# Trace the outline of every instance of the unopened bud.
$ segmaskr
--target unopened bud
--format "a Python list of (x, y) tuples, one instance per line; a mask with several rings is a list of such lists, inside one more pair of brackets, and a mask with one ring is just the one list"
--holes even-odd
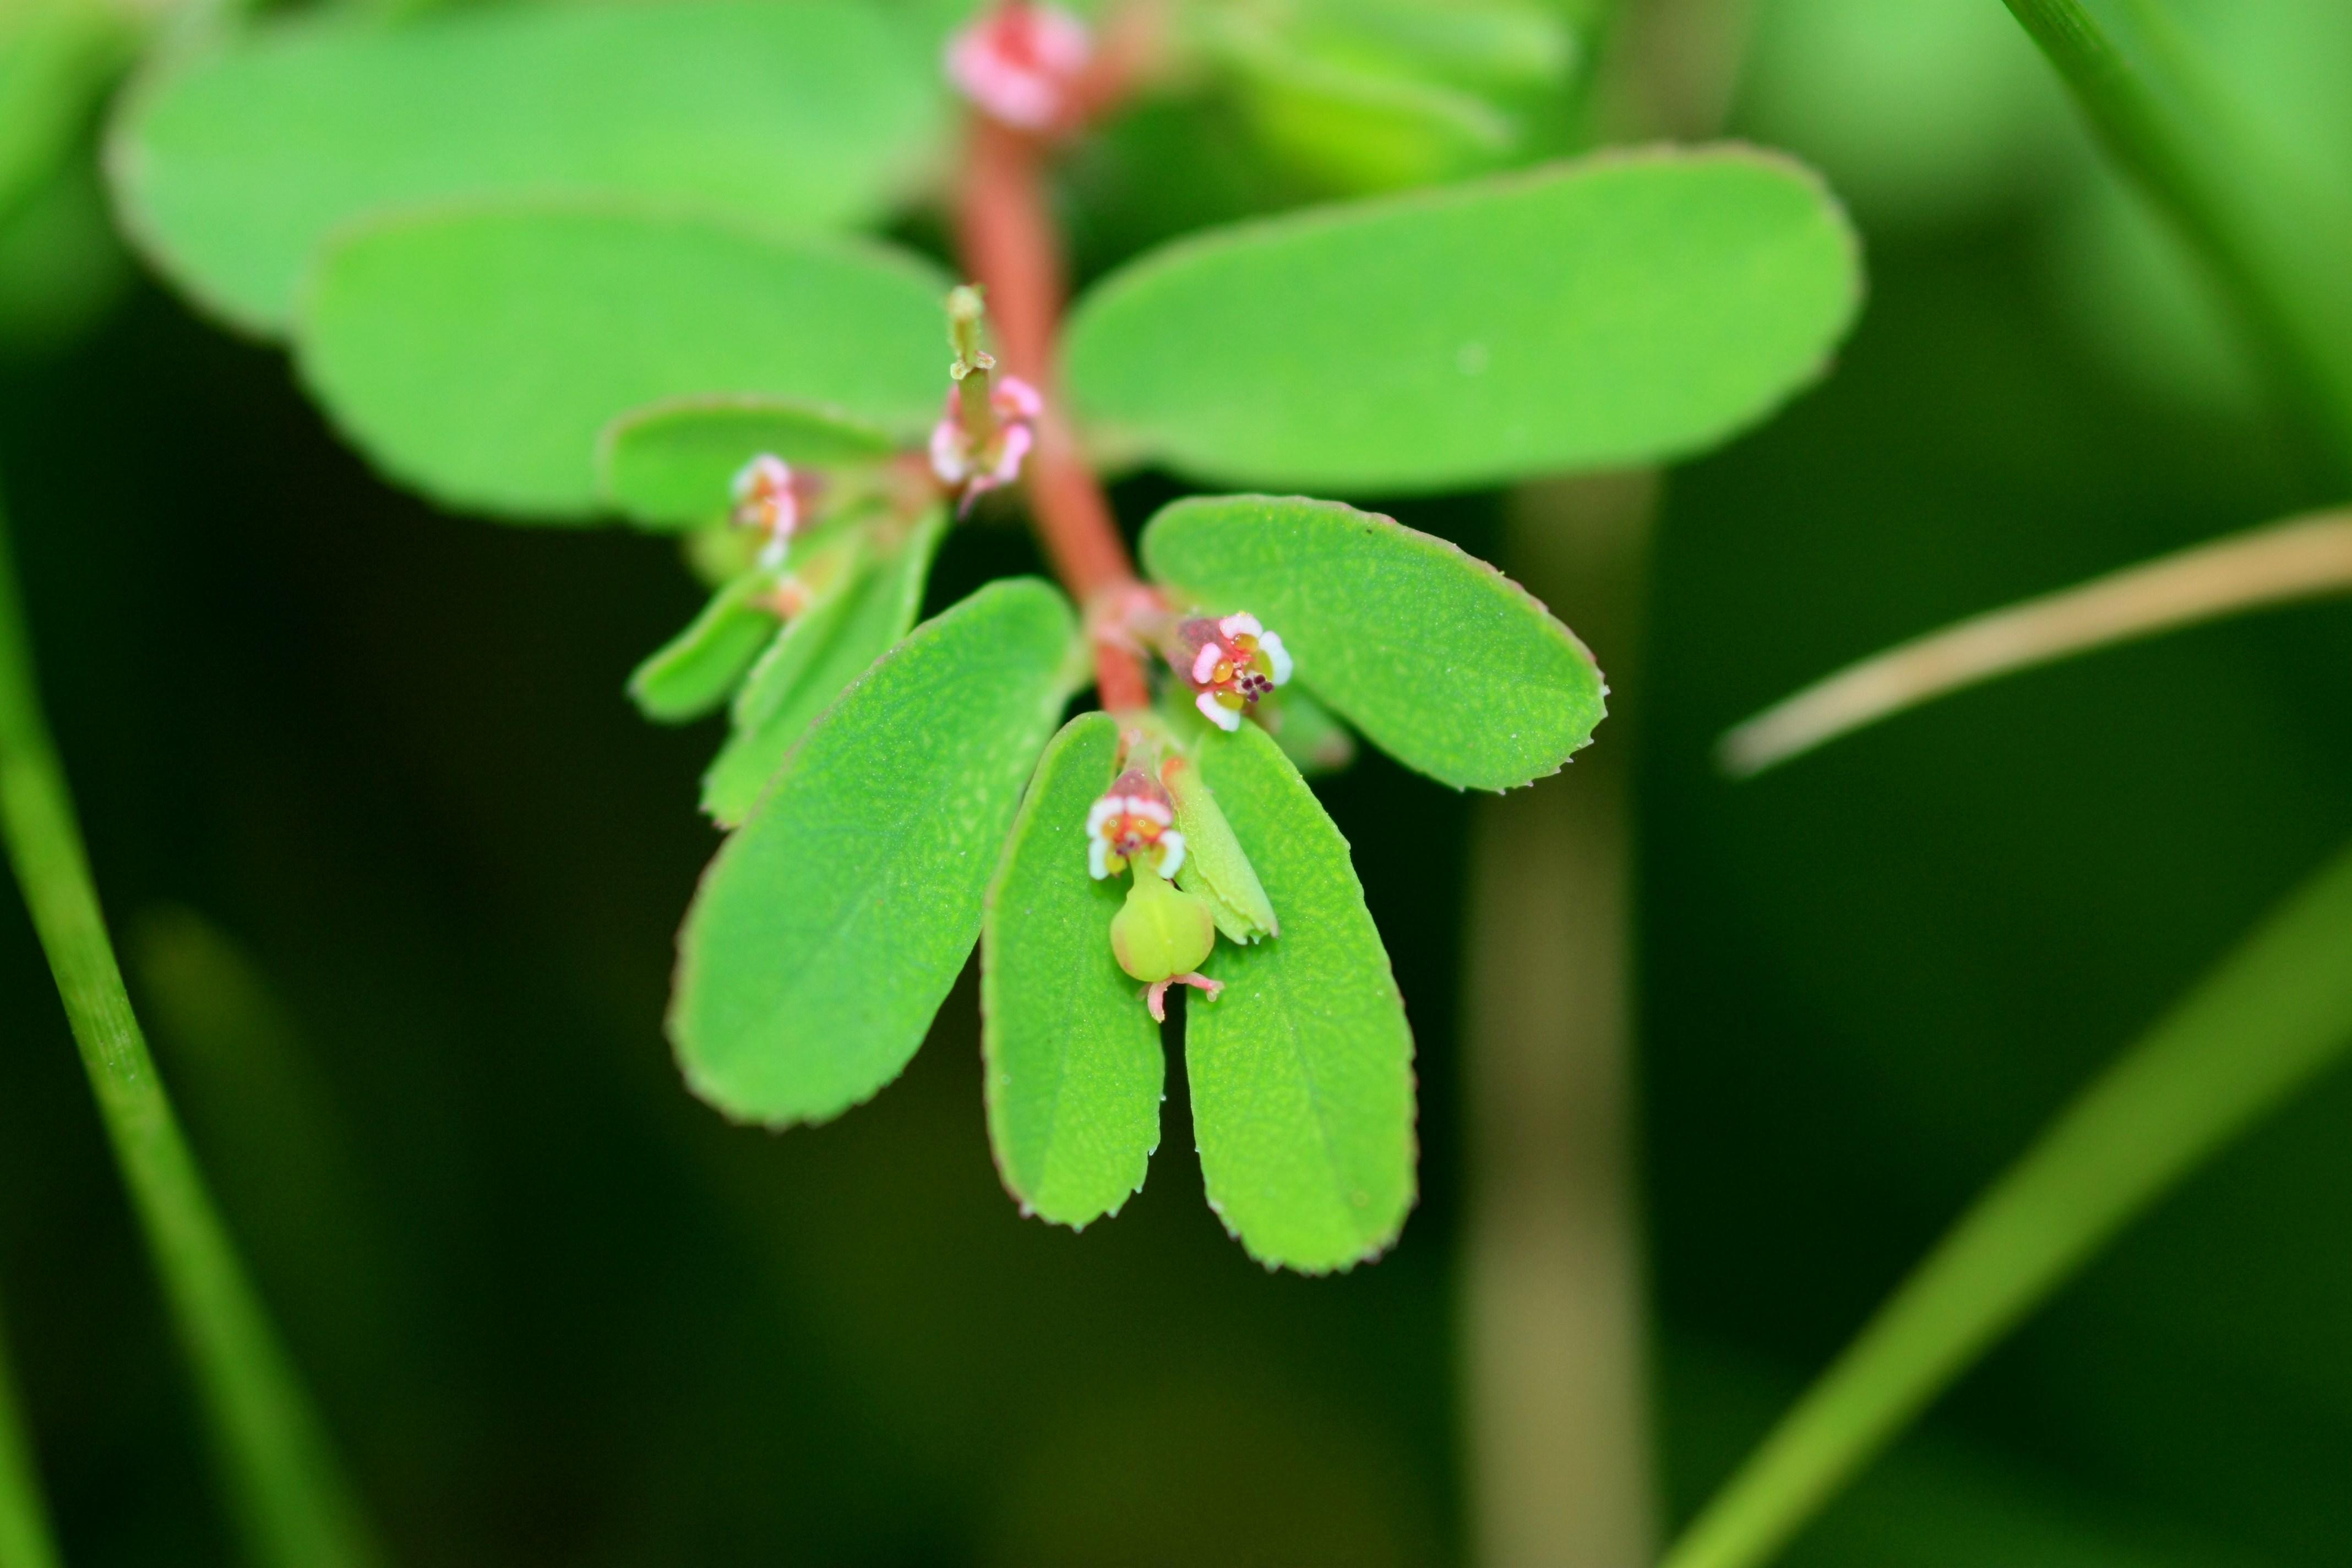
[(748, 461), (732, 480), (733, 520), (739, 526), (758, 530), (767, 537), (759, 560), (762, 566), (772, 570), (784, 564), (792, 538), (801, 530), (803, 520), (804, 485), (786, 462), (772, 454), (761, 454)]
[(1139, 876), (1136, 879), (1120, 911), (1112, 919), (1110, 933), (1114, 952), (1122, 969), (1137, 980), (1159, 985), (1196, 971), (1213, 947), (1217, 932), (1213, 912), (1202, 900), (1155, 876)]
[(1021, 130), (1044, 132), (1071, 118), (1076, 83), (1091, 59), (1094, 46), (1088, 29), (1077, 17), (1056, 6), (1021, 0), (1004, 0), (950, 39), (945, 62), (948, 77), (971, 102), (993, 119)]

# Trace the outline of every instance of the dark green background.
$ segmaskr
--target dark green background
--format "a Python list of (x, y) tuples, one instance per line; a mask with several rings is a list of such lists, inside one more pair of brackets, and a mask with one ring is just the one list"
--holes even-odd
[[(643, 725), (619, 690), (633, 662), (691, 614), (697, 595), (659, 541), (509, 530), (442, 516), (377, 485), (309, 410), (277, 354), (226, 340), (148, 288), (68, 355), (17, 364), (0, 378), (0, 451), (48, 699), (138, 997), (226, 1206), (404, 1562), (427, 1563), (1417, 1563), (1458, 1561), (1463, 1534), (1452, 1340), (1463, 1153), (1454, 1083), (1465, 802), (1374, 758), (1323, 791), (1358, 857), (1420, 1037), (1425, 1199), (1392, 1257), (1339, 1280), (1266, 1275), (1228, 1241), (1202, 1202), (1178, 1073), (1150, 1184), (1123, 1215), (1076, 1237), (1018, 1218), (989, 1164), (969, 984), (903, 1081), (834, 1126), (780, 1136), (730, 1128), (682, 1092), (659, 1035), (673, 927), (713, 842), (692, 804), (713, 733)], [(1684, 1513), (2000, 1164), (2262, 910), (2352, 834), (2352, 613), (2321, 605), (2190, 633), (1969, 693), (1744, 786), (1716, 777), (1705, 753), (1722, 726), (1841, 661), (1954, 616), (2280, 513), (2321, 496), (2256, 415), (2163, 400), (2096, 358), (2047, 261), (2044, 202), (2029, 181), (1929, 224), (1867, 210), (1874, 295), (1832, 379), (1767, 429), (1672, 476), (1657, 552), (1642, 761), (1644, 1135), (1670, 1504)], [(2352, 1559), (2352, 1079), (2338, 1075), (2195, 1181), (1983, 1368), (1791, 1554), (1801, 1564), (2331, 1564)], [(30, 929), (0, 900), (0, 1289), (68, 1559), (79, 1567), (228, 1561), (180, 1370)], [(1032, 559), (1019, 535), (977, 527), (950, 544), (933, 604)], [(1118, 159), (1105, 155), (1081, 235), (1105, 256), (1130, 242)], [(1492, 497), (1404, 512), (1484, 552), (1499, 537)], [(1121, 492), (1130, 525), (1171, 491), (1147, 478)]]

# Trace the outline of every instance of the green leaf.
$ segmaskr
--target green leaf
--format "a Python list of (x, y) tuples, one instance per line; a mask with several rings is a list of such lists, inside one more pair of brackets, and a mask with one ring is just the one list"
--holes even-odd
[(1295, 683), (1261, 706), (1260, 717), (1269, 733), (1304, 775), (1313, 777), (1342, 770), (1353, 761), (1355, 751), (1354, 738), (1337, 716), (1313, 699), (1300, 684)]
[(925, 262), (877, 246), (844, 241), (769, 239), (708, 222), (600, 207), (526, 205), (432, 213), (369, 225), (329, 247), (314, 272), (297, 331), (303, 377), (345, 433), (393, 476), (452, 506), (514, 516), (580, 521), (598, 512), (595, 447), (607, 423), (663, 399), (713, 394), (760, 394), (824, 405), (911, 439), (935, 417), (945, 383), (940, 305), (947, 281)]
[(631, 521), (651, 527), (682, 529), (710, 523), (728, 511), (733, 479), (751, 459), (766, 453), (792, 464), (824, 468), (874, 462), (891, 455), (897, 446), (887, 432), (820, 408), (772, 397), (684, 397), (625, 414), (608, 426), (597, 440), (596, 463), (601, 497)]
[(141, 27), (129, 10), (85, 0), (14, 0), (0, 8), (0, 217), (57, 177), (58, 168), (69, 159), (87, 158), (83, 139), (94, 105), (138, 50)]
[(1178, 886), (1202, 899), (1209, 907), (1217, 928), (1230, 942), (1247, 943), (1279, 933), (1279, 918), (1213, 792), (1201, 782), (1196, 763), (1184, 755), (1171, 756), (1161, 766), (1160, 778), (1172, 801), (1176, 826), (1183, 837), (1185, 855), (1177, 877)]
[(1146, 528), (1140, 547), (1149, 573), (1215, 613), (1247, 609), (1282, 637), (1295, 661), (1296, 679), (1401, 762), (1457, 788), (1507, 789), (1557, 771), (1603, 717), (1605, 687), (1588, 650), (1522, 587), (1444, 541), (1332, 501), (1243, 496), (1185, 500), (1163, 509)]
[(1029, 787), (989, 892), (982, 929), (982, 996), (987, 1121), (1000, 1175), (1025, 1211), (1076, 1228), (1118, 1210), (1142, 1185), (1157, 1142), (1164, 1069), (1158, 1026), (1113, 956), (1108, 925), (1122, 905), (1126, 879), (1092, 879), (1087, 866), (1087, 815), (1114, 778), (1118, 756), (1118, 724), (1107, 714), (1094, 711), (1072, 720), (1049, 746)]
[(629, 695), (644, 716), (659, 722), (682, 724), (721, 707), (764, 649), (780, 640), (778, 616), (761, 601), (774, 586), (770, 574), (747, 573), (721, 587), (692, 624), (638, 667), (626, 684)]
[(195, 60), (132, 100), (114, 137), (110, 161), (126, 219), (165, 270), (206, 306), (247, 328), (274, 331), (289, 323), (307, 259), (331, 233), (358, 219), (458, 198), (605, 195), (632, 197), (784, 231), (860, 223), (881, 214), (926, 157), (942, 123), (927, 59), (906, 45), (877, 6), (841, 0), (780, 5), (732, 0), (676, 0), (669, 4), (469, 7), (401, 25), (341, 12), (260, 27)]
[(1963, 1216), (1691, 1525), (1665, 1559), (1665, 1568), (1757, 1568), (1956, 1378), (2133, 1220), (2216, 1153), (2338, 1061), (2352, 1044), (2352, 851), (2323, 868), (2215, 968), (2151, 1031), (2087, 1088)]
[(877, 1092), (909, 1061), (979, 935), (983, 895), (1026, 782), (1066, 700), (1075, 618), (1066, 600), (1041, 580), (999, 580), (924, 626), (848, 690), (793, 753), (757, 814), (728, 840), (708, 870), (686, 921), (668, 1026), (693, 1089), (732, 1117), (776, 1125), (827, 1120)]
[(1858, 242), (1822, 184), (1798, 163), (1751, 149), (1617, 153), (1387, 199), (1335, 206), (1204, 234), (1150, 253), (1095, 289), (1069, 325), (1065, 377), (1097, 447), (1223, 483), (1401, 492), (1461, 488), (1561, 470), (1656, 461), (1704, 448), (1756, 422), (1819, 373), (1858, 308)]
[(1185, 1047), (1196, 1134), (1211, 1205), (1255, 1258), (1314, 1273), (1346, 1268), (1384, 1249), (1396, 1237), (1415, 1195), (1412, 1037), (1385, 952), (1364, 903), (1344, 839), (1274, 742), (1248, 724), (1235, 734), (1209, 736), (1198, 753), (1202, 773), (1221, 802), (1283, 922), (1281, 936), (1246, 947), (1220, 944), (1204, 971), (1226, 987), (1215, 1002), (1187, 996)]
[(904, 637), (919, 614), (929, 565), (945, 526), (942, 515), (925, 519), (894, 552), (865, 566), (849, 584), (796, 617), (754, 665), (734, 700), (733, 730), (703, 781), (702, 807), (725, 827), (740, 826), (751, 813), (789, 752), (846, 687)]

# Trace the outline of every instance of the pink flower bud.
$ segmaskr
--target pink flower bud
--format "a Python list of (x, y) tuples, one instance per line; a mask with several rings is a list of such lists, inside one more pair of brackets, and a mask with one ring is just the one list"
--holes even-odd
[(1185, 836), (1173, 826), (1173, 805), (1165, 789), (1146, 772), (1129, 768), (1090, 809), (1087, 820), (1089, 871), (1098, 880), (1133, 866), (1168, 879), (1174, 879), (1185, 860)]
[(803, 526), (806, 487), (787, 463), (773, 455), (762, 454), (751, 459), (732, 479), (733, 520), (739, 526), (756, 529), (769, 536), (761, 554), (761, 565), (772, 569), (783, 565), (792, 538)]
[(1253, 615), (1238, 613), (1217, 619), (1200, 617), (1185, 620), (1177, 628), (1170, 662), (1195, 692), (1195, 706), (1209, 721), (1228, 732), (1238, 730), (1243, 713), (1291, 678), (1292, 660), (1278, 634), (1265, 630)]
[(961, 491), (966, 503), (982, 492), (1011, 484), (1018, 479), (1024, 460), (1034, 445), (1034, 422), (1043, 411), (1043, 399), (1034, 387), (1016, 375), (985, 376), (994, 433), (985, 446), (976, 450), (971, 421), (963, 416), (961, 399), (981, 377), (970, 376), (950, 387), (944, 413), (931, 433), (929, 450), (933, 472), (944, 485)]
[(950, 38), (944, 65), (950, 79), (980, 110), (1006, 124), (1027, 131), (1045, 131), (1070, 117), (1074, 85), (1091, 59), (1094, 47), (1088, 30), (1078, 18), (1057, 6), (1004, 0)]

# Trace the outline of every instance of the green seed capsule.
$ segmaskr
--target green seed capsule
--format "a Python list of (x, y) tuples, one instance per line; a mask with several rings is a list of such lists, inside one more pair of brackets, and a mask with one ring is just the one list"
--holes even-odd
[(1121, 910), (1112, 919), (1110, 934), (1114, 952), (1121, 967), (1139, 982), (1160, 983), (1197, 970), (1209, 955), (1216, 937), (1216, 925), (1209, 906), (1200, 898), (1179, 889), (1154, 874), (1138, 875)]

